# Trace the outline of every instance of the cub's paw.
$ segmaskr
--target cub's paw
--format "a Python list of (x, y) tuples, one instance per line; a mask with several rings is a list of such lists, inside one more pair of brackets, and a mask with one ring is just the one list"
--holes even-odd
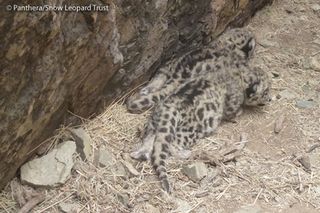
[(142, 88), (139, 92), (139, 94), (143, 96), (146, 95), (150, 94), (151, 92), (151, 88), (149, 87), (146, 87)]
[(137, 151), (131, 152), (130, 155), (132, 158), (137, 160), (144, 161), (149, 161), (151, 153), (146, 150), (139, 150)]

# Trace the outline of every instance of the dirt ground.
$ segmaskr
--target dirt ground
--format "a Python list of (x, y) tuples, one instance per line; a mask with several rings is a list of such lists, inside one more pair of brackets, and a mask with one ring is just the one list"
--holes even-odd
[[(33, 212), (60, 212), (59, 203), (72, 203), (78, 206), (77, 212), (245, 212), (320, 212), (320, 149), (315, 146), (320, 143), (320, 9), (316, 10), (313, 4), (319, 4), (319, 0), (281, 0), (257, 13), (247, 27), (256, 34), (258, 43), (253, 63), (271, 74), (273, 84), (272, 88), (273, 102), (262, 109), (249, 109), (236, 119), (236, 123), (224, 123), (212, 137), (201, 140), (192, 150), (193, 154), (189, 160), (180, 160), (174, 157), (169, 160), (169, 178), (174, 188), (171, 197), (161, 191), (160, 186), (149, 163), (131, 160), (127, 155), (140, 144), (139, 133), (149, 113), (134, 115), (127, 113), (125, 108), (119, 103), (110, 106), (104, 113), (93, 120), (85, 120), (83, 126), (89, 133), (94, 141), (92, 149), (95, 150), (99, 147), (108, 147), (118, 161), (125, 161), (133, 165), (138, 173), (122, 177), (115, 176), (108, 168), (96, 167), (92, 159), (87, 164), (77, 158), (72, 176), (65, 185), (51, 189), (40, 189), (36, 191), (45, 194), (45, 200), (35, 208)], [(240, 140), (240, 136), (244, 132), (248, 137), (244, 148), (238, 151), (235, 161), (222, 163), (224, 157), (216, 158), (221, 160), (217, 167), (206, 163), (208, 170), (208, 176), (196, 183), (190, 180), (181, 171), (182, 166), (200, 160), (204, 151), (212, 156), (219, 156), (224, 150), (234, 147)], [(18, 204), (12, 196), (10, 183), (0, 195), (0, 212), (17, 212)], [(275, 133), (275, 125), (279, 126), (280, 133)], [(305, 107), (303, 100), (309, 101)]]

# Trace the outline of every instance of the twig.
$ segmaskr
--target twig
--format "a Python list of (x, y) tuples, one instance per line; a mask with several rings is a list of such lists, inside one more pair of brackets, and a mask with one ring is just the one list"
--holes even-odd
[(204, 191), (199, 193), (196, 193), (195, 196), (197, 198), (205, 197), (209, 195), (209, 191), (207, 190)]
[(316, 149), (317, 148), (319, 148), (320, 146), (319, 142), (318, 144), (315, 144), (310, 147), (306, 152), (309, 153)]
[(253, 203), (252, 205), (254, 206), (259, 198), (263, 190), (263, 188), (261, 188)]
[(132, 164), (126, 161), (122, 160), (121, 162), (126, 168), (130, 173), (131, 175), (135, 176), (139, 176), (140, 174), (134, 167)]
[(297, 169), (299, 184), (299, 191), (302, 192), (303, 190), (302, 180), (301, 177), (299, 169)]
[(31, 211), (36, 205), (44, 201), (45, 200), (45, 196), (42, 194), (38, 194), (38, 195), (29, 200), (18, 212), (19, 213), (27, 213)]
[(231, 186), (236, 185), (234, 184), (229, 184), (224, 190), (224, 191), (217, 196), (216, 201), (220, 200), (220, 199), (226, 192)]
[(45, 212), (47, 210), (60, 203), (70, 198), (73, 194), (72, 192), (71, 194), (61, 200), (58, 201), (54, 203), (39, 211), (39, 213)]
[(9, 212), (5, 206), (0, 202), (1, 207), (5, 210), (6, 213), (10, 213)]
[(312, 54), (311, 55), (312, 57), (319, 54), (320, 52), (320, 51), (318, 51)]
[(204, 202), (205, 201), (201, 201), (198, 203), (190, 209), (187, 211), (185, 212), (188, 213), (192, 211), (198, 207), (198, 206)]

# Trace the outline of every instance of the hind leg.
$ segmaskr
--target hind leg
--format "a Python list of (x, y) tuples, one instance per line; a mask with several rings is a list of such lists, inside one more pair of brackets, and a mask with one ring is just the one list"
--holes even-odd
[(175, 103), (170, 99), (158, 106), (154, 112), (152, 119), (156, 127), (155, 131), (156, 135), (152, 152), (151, 157), (151, 162), (155, 171), (159, 178), (163, 189), (170, 193), (171, 189), (168, 179), (166, 167), (166, 159), (171, 155), (172, 147), (176, 143), (175, 138), (176, 140), (176, 132), (177, 126), (181, 117), (178, 108), (179, 103)]
[(135, 94), (127, 99), (126, 105), (129, 112), (138, 114), (143, 112), (149, 109), (155, 105), (161, 98), (161, 91), (165, 84), (167, 80), (166, 76), (162, 74), (159, 74), (146, 85), (148, 86), (143, 87), (140, 91)]
[(127, 104), (127, 109), (132, 113), (137, 113), (137, 114), (141, 113), (154, 106), (154, 104), (160, 100), (160, 95), (159, 93), (165, 85), (169, 78), (165, 73), (168, 72), (166, 68), (161, 68), (157, 74), (150, 80), (147, 85), (140, 89), (140, 91), (135, 94), (127, 99), (126, 106)]
[(148, 123), (148, 125), (143, 136), (143, 140), (142, 145), (138, 150), (131, 152), (130, 156), (135, 159), (137, 160), (141, 160), (146, 161), (150, 159), (151, 153), (153, 148), (155, 137), (155, 131), (153, 125), (150, 123)]
[(161, 101), (167, 98), (174, 93), (178, 86), (176, 81), (170, 80), (169, 81), (168, 80), (164, 86), (160, 89), (145, 95), (138, 93), (130, 97), (127, 101), (126, 105), (129, 112), (138, 114), (143, 112), (152, 107)]

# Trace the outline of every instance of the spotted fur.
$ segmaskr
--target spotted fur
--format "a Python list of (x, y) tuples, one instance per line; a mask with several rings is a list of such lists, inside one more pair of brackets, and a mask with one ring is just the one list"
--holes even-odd
[[(223, 69), (224, 65), (220, 63), (222, 58), (225, 60), (224, 63), (231, 63), (231, 60), (237, 60), (240, 64), (252, 57), (255, 47), (255, 39), (251, 32), (241, 28), (237, 28), (229, 30), (221, 36), (208, 47), (200, 49), (195, 49), (183, 55), (182, 57), (176, 58), (168, 62), (162, 67), (158, 71), (148, 84), (137, 93), (127, 100), (127, 108), (131, 113), (135, 113), (137, 114), (145, 111), (153, 106), (161, 100), (167, 97), (190, 80), (195, 78), (200, 75), (204, 75), (208, 72), (214, 72)], [(234, 55), (232, 59), (227, 56), (235, 49), (241, 50), (239, 55)], [(206, 60), (215, 61), (214, 70), (211, 66), (201, 63)]]
[[(248, 60), (252, 55), (254, 48), (255, 41), (252, 35), (244, 30), (233, 30), (234, 34), (226, 34), (212, 46), (201, 50), (192, 51), (166, 67), (172, 72), (162, 71), (140, 93), (129, 101), (127, 105), (129, 110), (136, 113), (144, 110), (155, 104), (155, 108), (148, 121), (145, 133), (143, 137), (143, 144), (141, 148), (130, 155), (134, 158), (146, 160), (150, 159), (165, 191), (170, 192), (171, 188), (168, 180), (166, 166), (166, 160), (172, 152), (173, 147), (187, 148), (195, 144), (198, 139), (211, 135), (216, 130), (222, 119), (231, 119), (240, 114), (242, 105), (259, 105), (266, 104), (270, 99), (269, 93), (270, 83), (267, 74), (257, 67), (251, 68), (248, 64)], [(237, 33), (242, 36), (237, 37)]]

